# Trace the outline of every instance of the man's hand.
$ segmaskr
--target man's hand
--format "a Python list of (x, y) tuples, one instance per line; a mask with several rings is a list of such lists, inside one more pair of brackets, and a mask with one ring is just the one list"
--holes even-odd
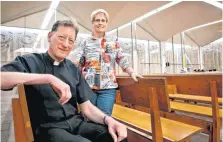
[(59, 103), (63, 104), (62, 105), (69, 101), (69, 100), (72, 96), (70, 90), (70, 86), (65, 83), (56, 77), (52, 75), (51, 75), (49, 79), (50, 79), (50, 84), (56, 93), (59, 95), (60, 99), (59, 98)]
[(105, 121), (105, 122), (108, 126), (109, 133), (110, 133), (114, 141), (115, 142), (119, 142), (123, 140), (123, 139), (127, 137), (127, 130), (126, 126), (113, 119), (112, 117), (108, 116), (106, 116)]
[(137, 77), (142, 78), (144, 77), (134, 72), (132, 72), (130, 76), (131, 76), (134, 81), (138, 82)]

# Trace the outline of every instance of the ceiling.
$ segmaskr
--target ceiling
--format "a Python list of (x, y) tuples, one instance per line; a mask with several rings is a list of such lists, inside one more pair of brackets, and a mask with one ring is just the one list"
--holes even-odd
[[(166, 41), (177, 34), (193, 27), (222, 19), (222, 11), (221, 9), (201, 1), (188, 1), (184, 2), (181, 2), (171, 7), (153, 15), (138, 22), (136, 26), (136, 32), (131, 34), (131, 26), (125, 28), (119, 31), (117, 35), (124, 37), (130, 37), (132, 36), (140, 39), (160, 41)], [(108, 31), (112, 30), (133, 20), (166, 4), (171, 3), (168, 1), (111, 1), (106, 2), (100, 1), (61, 1), (56, 12), (51, 19), (47, 29), (51, 29), (50, 28), (56, 19), (64, 19), (75, 18), (82, 28), (82, 32), (90, 33), (91, 28), (90, 15), (93, 10), (101, 8), (105, 9), (110, 14), (109, 26)], [(50, 1), (1, 1), (1, 24), (5, 26), (10, 26), (34, 28), (40, 28), (41, 24), (50, 5)], [(222, 31), (222, 23), (197, 29), (185, 33), (199, 46), (203, 46), (221, 37)]]

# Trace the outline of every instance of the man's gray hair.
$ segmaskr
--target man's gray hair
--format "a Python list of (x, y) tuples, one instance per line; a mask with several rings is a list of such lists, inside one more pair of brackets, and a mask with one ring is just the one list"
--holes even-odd
[(70, 27), (74, 28), (75, 32), (75, 40), (79, 31), (78, 25), (76, 21), (77, 20), (71, 20), (73, 21), (69, 20), (63, 20), (61, 21), (56, 21), (53, 25), (51, 31), (52, 32), (57, 31), (59, 26)]
[(94, 11), (91, 13), (91, 22), (92, 22), (96, 19), (94, 19), (97, 14), (102, 13), (105, 15), (107, 21), (109, 21), (109, 16), (108, 12), (103, 9), (98, 9)]

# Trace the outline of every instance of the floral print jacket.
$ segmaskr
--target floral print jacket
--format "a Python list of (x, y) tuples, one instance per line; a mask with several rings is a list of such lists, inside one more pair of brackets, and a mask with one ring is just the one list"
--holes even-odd
[(103, 39), (99, 40), (92, 37), (89, 37), (83, 41), (80, 45), (80, 47), (78, 47), (77, 52), (75, 55), (76, 63), (81, 67), (82, 71), (83, 74), (90, 87), (97, 90), (104, 89), (117, 88), (118, 86), (116, 79), (115, 62), (121, 67), (123, 71), (129, 73), (129, 74), (133, 71), (129, 63), (123, 54), (122, 50), (119, 43), (116, 39), (109, 37), (105, 36)]

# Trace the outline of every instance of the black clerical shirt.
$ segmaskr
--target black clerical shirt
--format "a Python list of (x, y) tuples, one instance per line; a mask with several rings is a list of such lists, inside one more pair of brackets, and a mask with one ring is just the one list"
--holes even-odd
[(54, 60), (50, 57), (48, 53), (38, 54), (35, 53), (26, 55), (22, 56), (19, 56), (13, 61), (1, 67), (1, 71), (16, 72), (34, 73), (43, 74), (51, 74), (57, 77), (69, 85), (72, 95), (72, 97), (66, 104), (62, 105), (58, 103), (59, 99), (58, 95), (52, 88), (49, 84), (35, 85), (25, 85), (25, 89), (26, 95), (30, 116), (32, 127), (37, 127), (42, 124), (61, 121), (71, 117), (77, 114), (77, 102), (80, 104), (90, 99), (93, 93), (91, 89), (83, 77), (82, 78), (81, 72), (78, 67), (69, 60), (65, 58), (61, 63), (55, 65)]

